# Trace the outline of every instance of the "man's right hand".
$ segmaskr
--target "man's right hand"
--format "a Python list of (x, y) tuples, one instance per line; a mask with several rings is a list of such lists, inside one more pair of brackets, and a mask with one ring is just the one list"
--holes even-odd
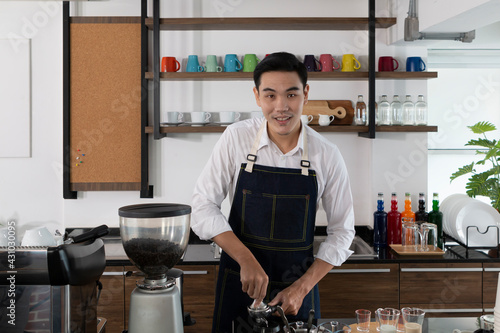
[(251, 252), (236, 236), (232, 231), (228, 231), (214, 237), (213, 241), (219, 245), (222, 249), (225, 252), (240, 265), (240, 275), (242, 286), (242, 291), (247, 293), (250, 297), (258, 302), (258, 304), (263, 300), (266, 294), (269, 278), (259, 263)]
[(242, 286), (242, 291), (247, 293), (251, 298), (255, 300), (255, 304), (260, 304), (266, 295), (267, 287), (269, 279), (267, 275), (253, 255), (250, 256), (252, 257), (247, 259), (240, 263), (240, 274)]

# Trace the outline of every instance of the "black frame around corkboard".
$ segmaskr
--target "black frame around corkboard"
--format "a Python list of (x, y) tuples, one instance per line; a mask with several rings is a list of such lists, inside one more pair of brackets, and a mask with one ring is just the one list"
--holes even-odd
[(65, 187), (65, 198), (76, 198), (76, 191), (141, 190), (141, 87), (142, 83), (141, 62), (141, 17), (74, 17), (69, 19), (69, 51), (69, 68), (65, 68), (69, 73), (69, 100), (65, 102), (69, 108), (69, 113), (64, 125), (67, 138), (65, 145), (65, 171), (70, 175), (65, 175), (65, 181), (69, 177), (69, 191)]

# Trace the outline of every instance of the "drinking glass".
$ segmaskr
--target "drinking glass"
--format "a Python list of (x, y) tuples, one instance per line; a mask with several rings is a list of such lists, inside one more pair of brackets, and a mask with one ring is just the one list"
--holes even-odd
[(422, 327), (424, 319), (425, 313), (424, 309), (417, 308), (413, 308), (405, 307), (400, 311), (403, 317), (405, 328), (405, 333), (422, 333)]
[(355, 311), (356, 315), (357, 323), (357, 330), (361, 332), (369, 332), (371, 316), (371, 311), (369, 310), (363, 309), (359, 309)]
[(420, 227), (421, 229), (422, 238), (421, 245), (421, 251), (432, 251), (436, 250), (437, 246), (438, 233), (437, 232), (437, 225), (432, 223), (422, 223)]
[(376, 317), (379, 324), (379, 328), (381, 333), (396, 333), (397, 329), (398, 320), (400, 315), (400, 311), (396, 309), (390, 308), (380, 308), (376, 310)]
[(413, 222), (406, 221), (402, 223), (402, 245), (405, 249), (418, 251), (419, 247), (419, 225)]

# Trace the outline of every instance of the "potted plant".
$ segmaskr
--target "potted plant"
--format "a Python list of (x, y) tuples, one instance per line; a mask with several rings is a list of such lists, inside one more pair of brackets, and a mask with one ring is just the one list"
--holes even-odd
[[(476, 155), (482, 157), (479, 161), (471, 163), (460, 168), (450, 176), (451, 181), (462, 175), (471, 174), (466, 185), (466, 194), (474, 198), (479, 195), (489, 197), (491, 204), (497, 211), (500, 211), (500, 188), (499, 184), (500, 178), (500, 168), (499, 164), (500, 156), (500, 141), (488, 139), (485, 133), (496, 130), (495, 125), (486, 121), (482, 121), (468, 127), (472, 132), (481, 136), (477, 139), (471, 139), (464, 146), (477, 146), (482, 148), (476, 150)], [(492, 165), (487, 171), (477, 172), (475, 167), (479, 165)]]

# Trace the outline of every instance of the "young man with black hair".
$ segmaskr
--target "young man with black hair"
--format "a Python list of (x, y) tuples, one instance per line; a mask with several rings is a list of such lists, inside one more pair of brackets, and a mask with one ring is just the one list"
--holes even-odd
[[(310, 309), (314, 309), (316, 317), (320, 317), (318, 283), (334, 266), (340, 266), (352, 253), (349, 248), (354, 236), (354, 217), (352, 199), (347, 170), (338, 148), (315, 131), (301, 123), (300, 117), (309, 95), (306, 68), (293, 54), (282, 52), (269, 55), (260, 62), (254, 72), (254, 93), (257, 104), (262, 110), (264, 117), (241, 121), (226, 127), (196, 185), (193, 197), (192, 229), (201, 239), (211, 239), (222, 248), (214, 311), (213, 332), (231, 332), (236, 325), (243, 332), (247, 318), (247, 307), (265, 301), (269, 306), (280, 304), (290, 321), (306, 320)], [(320, 198), (327, 217), (327, 239), (321, 244), (315, 259), (312, 255), (316, 213)], [(231, 211), (228, 219), (221, 213), (220, 204), (229, 193), (231, 204)]]

